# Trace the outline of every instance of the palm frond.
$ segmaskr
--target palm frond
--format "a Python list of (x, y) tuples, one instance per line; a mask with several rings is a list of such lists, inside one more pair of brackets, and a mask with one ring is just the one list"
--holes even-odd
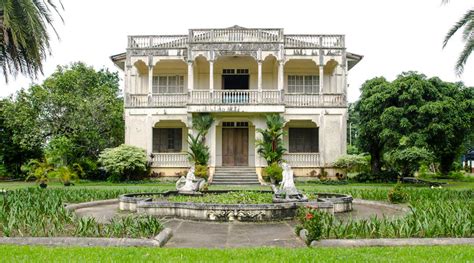
[(474, 18), (474, 9), (470, 9), (472, 10), (468, 10), (464, 16), (459, 20), (455, 24), (449, 31), (446, 35), (444, 40), (443, 43), (443, 48), (445, 47), (451, 38), (457, 31), (468, 23), (468, 22), (473, 20)]
[(470, 55), (474, 49), (474, 36), (471, 36), (466, 42), (466, 43), (463, 50), (457, 60), (455, 68), (457, 75), (459, 76), (463, 73), (464, 69), (464, 65), (465, 65)]

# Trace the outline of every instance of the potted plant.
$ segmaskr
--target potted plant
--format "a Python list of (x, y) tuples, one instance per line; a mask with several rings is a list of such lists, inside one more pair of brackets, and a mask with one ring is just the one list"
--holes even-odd
[(36, 160), (31, 160), (23, 170), (26, 170), (28, 175), (27, 175), (26, 179), (27, 181), (32, 178), (35, 178), (37, 183), (38, 183), (41, 188), (45, 188), (47, 187), (48, 179), (50, 175), (54, 170), (54, 169), (53, 165), (48, 162), (46, 158), (42, 161)]
[[(55, 177), (59, 179), (63, 184), (65, 186), (69, 186), (73, 183), (71, 182), (79, 179), (78, 172), (76, 172), (77, 169), (81, 169), (79, 165), (75, 164), (71, 170), (71, 168), (67, 166), (63, 166), (59, 167), (53, 172), (54, 176)], [(74, 170), (74, 167), (78, 167), (76, 168)]]

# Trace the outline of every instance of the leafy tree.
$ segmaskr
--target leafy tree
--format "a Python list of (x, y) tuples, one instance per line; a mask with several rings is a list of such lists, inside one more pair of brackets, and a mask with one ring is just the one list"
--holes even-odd
[[(408, 171), (406, 167), (408, 160), (403, 159), (399, 153), (411, 154), (411, 156), (405, 156), (414, 162), (418, 159), (423, 159), (429, 155), (424, 150), (434, 155), (435, 160), (440, 164), (441, 172), (446, 175), (450, 170), (453, 162), (460, 152), (466, 136), (473, 127), (474, 117), (474, 97), (472, 88), (468, 88), (460, 83), (452, 83), (444, 82), (438, 78), (427, 79), (424, 75), (413, 72), (407, 72), (400, 75), (391, 84), (378, 78), (367, 81), (363, 86), (361, 99), (356, 107), (360, 115), (360, 133), (359, 137), (360, 147), (371, 154), (372, 159), (381, 157), (383, 153), (393, 155), (406, 164), (401, 169)], [(372, 165), (372, 172), (377, 172)]]
[(283, 117), (278, 114), (270, 114), (266, 116), (266, 121), (267, 129), (256, 129), (262, 136), (262, 140), (257, 140), (256, 144), (258, 148), (258, 153), (266, 160), (268, 165), (275, 163), (279, 163), (282, 161), (283, 155), (286, 151), (285, 147), (283, 146), (283, 142), (282, 138), (284, 134), (283, 128), (285, 121)]
[(2, 0), (0, 3), (0, 70), (8, 82), (8, 75), (11, 74), (15, 75), (19, 72), (30, 77), (36, 77), (38, 73), (42, 73), (42, 63), (48, 53), (50, 53), (50, 37), (48, 31), (49, 26), (56, 32), (53, 25), (53, 11), (59, 14), (58, 9), (53, 0), (38, 1), (34, 0)]
[[(124, 141), (123, 100), (119, 96), (119, 87), (117, 74), (104, 69), (98, 71), (81, 63), (74, 63), (69, 66), (61, 67), (40, 85), (34, 85), (27, 90), (22, 90), (13, 97), (9, 98), (4, 105), (2, 112), (4, 124), (11, 133), (12, 144), (7, 145), (19, 146), (22, 151), (31, 152), (45, 147), (46, 143), (60, 137), (68, 140), (74, 147), (68, 148), (69, 163), (81, 163), (81, 159), (97, 160), (98, 155), (104, 149), (119, 145)], [(26, 158), (20, 158), (22, 163)]]
[(433, 160), (433, 156), (431, 152), (424, 148), (414, 147), (410, 147), (399, 150), (397, 149), (390, 152), (387, 157), (389, 163), (393, 166), (397, 168), (401, 173), (402, 177), (407, 177), (412, 176), (414, 172), (418, 170), (421, 162), (428, 163)]
[(384, 147), (384, 143), (380, 136), (383, 129), (382, 123), (380, 118), (387, 105), (391, 104), (392, 97), (389, 92), (390, 84), (385, 78), (378, 77), (367, 81), (362, 85), (361, 92), (361, 99), (355, 104), (355, 110), (359, 116), (359, 133), (357, 142), (359, 149), (370, 154), (371, 158), (371, 169), (373, 173), (380, 173), (382, 165), (382, 158)]
[[(474, 49), (474, 9), (470, 9), (453, 25), (446, 35), (443, 44), (443, 49), (447, 45), (449, 41), (458, 31), (462, 29), (462, 39), (465, 44), (464, 48), (458, 58), (455, 66), (455, 70), (458, 75), (462, 74), (464, 70), (464, 67), (470, 55)], [(443, 0), (444, 3), (450, 2), (447, 0)]]
[(144, 150), (138, 147), (123, 144), (119, 146), (114, 148), (108, 148), (103, 151), (102, 152), (99, 157), (99, 161), (103, 167), (109, 175), (109, 181), (121, 181), (133, 179), (139, 179), (145, 175), (147, 171), (147, 158), (146, 154)]

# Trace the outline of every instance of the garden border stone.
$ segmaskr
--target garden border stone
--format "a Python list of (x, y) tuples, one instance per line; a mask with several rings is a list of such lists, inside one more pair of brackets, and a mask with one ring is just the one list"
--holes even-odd
[[(86, 237), (0, 237), (0, 244), (31, 245), (60, 246), (69, 246), (90, 247), (94, 246), (107, 247), (163, 247), (173, 234), (172, 230), (169, 228), (164, 228), (158, 235), (150, 239), (119, 238), (108, 238)], [(117, 199), (110, 199), (108, 200), (103, 200), (72, 204), (66, 204), (65, 208), (70, 211), (74, 211), (78, 209), (92, 207), (101, 205), (118, 204), (119, 200)]]
[(369, 200), (361, 199), (354, 199), (352, 200), (353, 204), (357, 204), (370, 205), (388, 208), (391, 209), (404, 212), (407, 213), (411, 211), (408, 207), (400, 206), (402, 205), (391, 204), (386, 202)]
[(422, 246), (445, 245), (470, 245), (474, 246), (474, 238), (401, 238), (393, 239), (383, 238), (381, 239), (330, 239), (318, 241), (312, 241), (310, 245), (312, 247), (363, 247), (386, 246)]

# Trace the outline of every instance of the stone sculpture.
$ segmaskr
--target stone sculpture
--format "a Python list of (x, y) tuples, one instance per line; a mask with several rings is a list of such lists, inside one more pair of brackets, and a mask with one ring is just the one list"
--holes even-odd
[(294, 177), (293, 172), (290, 166), (286, 163), (282, 163), (283, 172), (282, 173), (282, 181), (279, 189), (273, 188), (274, 194), (273, 202), (279, 203), (282, 202), (303, 202), (308, 200), (308, 198), (297, 190), (294, 181)]
[(176, 189), (181, 193), (191, 193), (200, 191), (204, 186), (205, 182), (206, 181), (202, 178), (198, 178), (197, 180), (194, 174), (195, 172), (195, 167), (191, 166), (185, 178), (183, 175), (176, 183)]

